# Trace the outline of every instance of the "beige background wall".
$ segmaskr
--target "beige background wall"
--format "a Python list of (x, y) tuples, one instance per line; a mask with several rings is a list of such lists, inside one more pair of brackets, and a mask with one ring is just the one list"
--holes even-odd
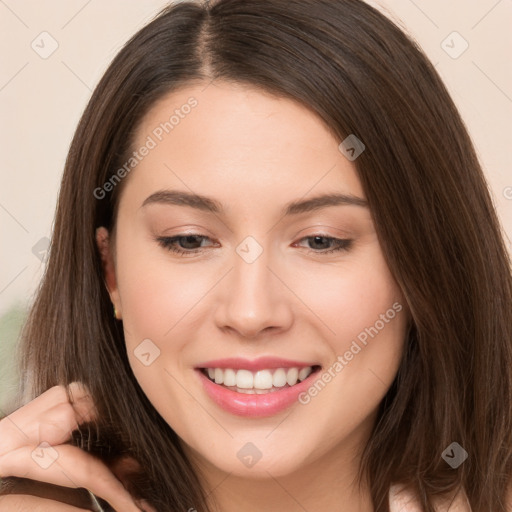
[[(45, 249), (49, 238), (60, 179), (69, 143), (80, 115), (92, 91), (108, 64), (126, 40), (153, 17), (168, 2), (160, 0), (0, 0), (0, 142), (1, 146), (0, 203), (1, 247), (0, 260), (0, 408), (9, 392), (8, 382), (12, 380), (12, 346), (28, 303), (40, 279), (44, 266)], [(512, 0), (381, 0), (368, 2), (384, 11), (410, 33), (424, 49), (445, 81), (466, 122), (493, 191), (497, 208), (509, 238), (512, 234), (512, 71), (511, 65), (512, 35)]]

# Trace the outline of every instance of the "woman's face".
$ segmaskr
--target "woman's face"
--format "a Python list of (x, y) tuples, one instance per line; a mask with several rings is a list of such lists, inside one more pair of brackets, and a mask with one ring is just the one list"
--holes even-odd
[[(115, 235), (115, 252), (106, 253), (106, 270), (111, 296), (123, 322), (127, 352), (134, 374), (153, 405), (184, 442), (185, 449), (198, 464), (240, 476), (261, 477), (287, 475), (303, 467), (334, 460), (349, 466), (370, 434), (379, 404), (394, 379), (402, 352), (407, 320), (404, 299), (386, 264), (353, 162), (338, 149), (339, 143), (315, 114), (294, 102), (241, 86), (222, 82), (188, 87), (168, 95), (150, 111), (138, 128), (134, 151), (138, 152), (126, 166)], [(331, 195), (331, 201), (311, 199)], [(98, 230), (99, 242), (106, 231)], [(216, 383), (207, 378), (208, 368)]]

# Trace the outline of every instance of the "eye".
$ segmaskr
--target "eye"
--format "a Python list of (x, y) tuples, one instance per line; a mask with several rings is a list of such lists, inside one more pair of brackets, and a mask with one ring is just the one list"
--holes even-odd
[[(203, 241), (212, 240), (205, 235), (195, 234), (182, 234), (171, 237), (159, 237), (156, 239), (161, 246), (174, 253), (184, 256), (200, 253), (205, 247), (201, 245)], [(318, 246), (308, 251), (318, 254), (325, 254), (337, 252), (348, 251), (351, 246), (353, 241), (349, 239), (340, 239), (319, 234), (302, 238), (300, 241), (307, 240)]]
[(314, 235), (302, 238), (300, 241), (306, 240), (312, 242), (312, 244), (317, 246), (320, 245), (319, 249), (311, 249), (309, 252), (320, 254), (325, 254), (337, 252), (348, 251), (351, 247), (353, 241), (349, 239), (340, 239), (319, 234)]
[[(211, 240), (207, 236), (191, 233), (193, 234), (182, 234), (171, 237), (158, 237), (157, 240), (160, 245), (165, 248), (182, 256), (184, 256), (201, 252), (201, 242), (205, 240)], [(199, 248), (196, 246), (199, 242)]]

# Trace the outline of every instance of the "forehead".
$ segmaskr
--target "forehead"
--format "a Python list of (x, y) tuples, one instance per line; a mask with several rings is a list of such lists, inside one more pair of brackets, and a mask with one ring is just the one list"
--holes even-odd
[(353, 163), (346, 159), (338, 149), (339, 142), (320, 118), (314, 112), (297, 102), (242, 85), (223, 82), (215, 82), (210, 84), (196, 84), (169, 93), (155, 104), (144, 117), (137, 129), (133, 150), (151, 146), (129, 177), (134, 192), (147, 195), (162, 187), (183, 189), (227, 199), (241, 194), (250, 200), (259, 201), (270, 195), (282, 197), (282, 204), (294, 197), (323, 192), (339, 192), (364, 197)]

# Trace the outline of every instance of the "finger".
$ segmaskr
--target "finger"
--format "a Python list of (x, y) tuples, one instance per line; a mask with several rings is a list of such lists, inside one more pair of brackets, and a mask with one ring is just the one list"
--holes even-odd
[(148, 501), (143, 500), (140, 500), (136, 501), (137, 506), (144, 512), (157, 512), (155, 508), (154, 508), (146, 502)]
[[(52, 445), (57, 445), (62, 444), (70, 439), (72, 431), (77, 428), (80, 420), (77, 416), (73, 407), (69, 404), (61, 403), (36, 415), (31, 411), (27, 409), (24, 417), (18, 416), (26, 423), (30, 421), (30, 425), (22, 430), (12, 423), (3, 427), (0, 432), (1, 437), (0, 448), (0, 454), (24, 446), (37, 445), (42, 442), (46, 442)], [(9, 420), (9, 416), (5, 419)]]
[(71, 431), (75, 429), (84, 421), (92, 421), (95, 415), (95, 407), (91, 397), (82, 391), (75, 390), (73, 394), (77, 402), (70, 404), (65, 390), (61, 385), (50, 389), (32, 401), (5, 418), (0, 423), (0, 455), (7, 451), (26, 445), (40, 444), (43, 440), (53, 445), (62, 443), (70, 438)]
[[(109, 464), (109, 468), (118, 479), (122, 482), (125, 487), (127, 487), (129, 483), (130, 477), (133, 473), (140, 472), (142, 468), (139, 462), (134, 458), (130, 456), (125, 456)], [(144, 500), (135, 500), (135, 502), (140, 509), (144, 512), (158, 512)]]
[(84, 418), (77, 414), (76, 410), (70, 403), (59, 404), (44, 412), (36, 419), (38, 430), (38, 435), (34, 437), (30, 438), (30, 443), (23, 444), (38, 444), (44, 441), (52, 445), (56, 445), (63, 444), (71, 438), (72, 432), (78, 428), (81, 423), (83, 423)]
[(125, 479), (129, 479), (131, 474), (141, 471), (141, 465), (137, 460), (130, 456), (124, 456), (108, 464), (109, 468), (112, 472), (122, 483)]
[(79, 508), (63, 503), (28, 495), (18, 495), (12, 494), (10, 495), (0, 496), (0, 512), (46, 512), (50, 511), (55, 512), (89, 512), (85, 509)]
[[(47, 390), (30, 402), (26, 404), (9, 415), (15, 422), (21, 417), (20, 423), (24, 423), (25, 411), (30, 409), (31, 414), (38, 416), (50, 408), (56, 405), (69, 403), (68, 394), (65, 387), (58, 385)], [(69, 387), (73, 400), (78, 402), (82, 400), (91, 400), (91, 406), (92, 404), (90, 394), (84, 386), (78, 383), (71, 383)]]
[(78, 382), (74, 382), (68, 385), (69, 397), (69, 401), (75, 410), (78, 417), (82, 418), (81, 423), (87, 421), (93, 421), (97, 416), (97, 411), (91, 394), (85, 385)]
[(72, 445), (60, 445), (44, 447), (25, 446), (9, 452), (0, 457), (0, 477), (14, 476), (21, 477), (73, 488), (83, 487), (105, 500), (115, 509), (130, 512), (140, 512), (132, 497), (120, 482), (100, 459)]

